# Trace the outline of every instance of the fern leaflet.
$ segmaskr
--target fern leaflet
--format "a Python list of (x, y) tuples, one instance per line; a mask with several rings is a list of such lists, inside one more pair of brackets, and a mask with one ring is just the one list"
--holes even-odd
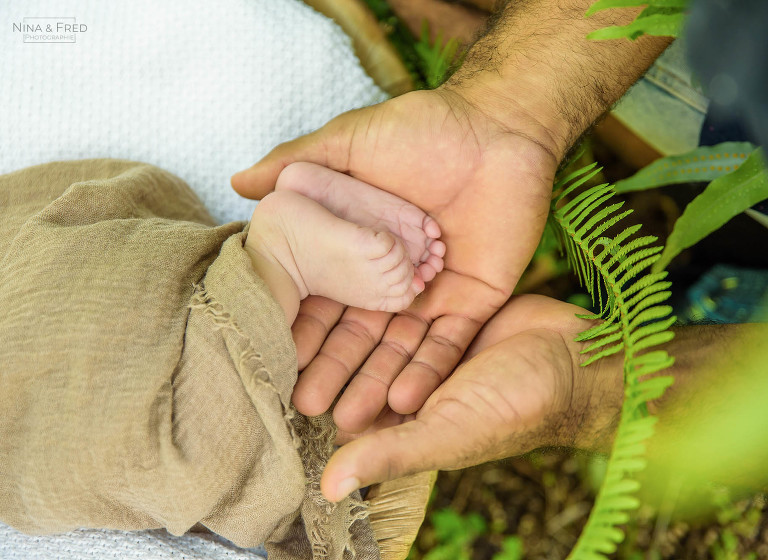
[(576, 273), (582, 286), (587, 289), (598, 312), (585, 318), (602, 319), (601, 323), (581, 333), (577, 340), (591, 342), (583, 351), (586, 365), (608, 355), (624, 352), (624, 399), (621, 416), (605, 478), (586, 526), (569, 558), (576, 560), (598, 560), (615, 551), (625, 534), (618, 526), (629, 521), (629, 512), (640, 505), (634, 494), (640, 485), (633, 477), (645, 467), (645, 443), (652, 434), (656, 419), (648, 415), (646, 403), (661, 396), (673, 380), (671, 376), (646, 377), (670, 366), (674, 360), (665, 351), (654, 348), (672, 339), (673, 333), (668, 329), (675, 322), (671, 307), (664, 304), (670, 294), (665, 272), (650, 274), (649, 269), (660, 257), (662, 247), (653, 245), (657, 239), (651, 236), (635, 236), (641, 226), (630, 226), (611, 238), (604, 235), (612, 226), (617, 226), (632, 210), (620, 211), (623, 203), (609, 203), (616, 193), (611, 185), (583, 186), (600, 171), (594, 163), (556, 182), (550, 217), (550, 224), (570, 265)]

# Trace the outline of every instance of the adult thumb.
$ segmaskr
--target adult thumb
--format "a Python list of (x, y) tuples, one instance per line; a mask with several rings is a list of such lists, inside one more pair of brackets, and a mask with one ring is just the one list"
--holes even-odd
[(257, 163), (250, 167), (231, 176), (231, 184), (234, 190), (243, 197), (259, 200), (274, 190), (279, 175), (283, 169), (292, 163), (300, 161), (319, 164), (341, 172), (346, 172), (349, 161), (349, 152), (351, 135), (345, 133), (347, 121), (357, 112), (353, 111), (339, 116), (316, 131), (279, 145)]
[(467, 455), (464, 451), (467, 434), (457, 421), (434, 427), (432, 420), (434, 416), (427, 416), (359, 438), (343, 446), (334, 453), (325, 469), (321, 481), (321, 491), (329, 501), (337, 502), (355, 490), (375, 483), (395, 479), (415, 473), (442, 468), (457, 468), (465, 466)]

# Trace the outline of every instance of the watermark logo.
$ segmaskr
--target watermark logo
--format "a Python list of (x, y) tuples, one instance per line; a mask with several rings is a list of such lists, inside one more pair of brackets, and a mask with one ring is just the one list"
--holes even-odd
[(88, 26), (83, 23), (78, 23), (75, 17), (24, 17), (21, 22), (13, 22), (13, 32), (21, 35), (24, 43), (76, 43), (78, 35), (87, 32)]

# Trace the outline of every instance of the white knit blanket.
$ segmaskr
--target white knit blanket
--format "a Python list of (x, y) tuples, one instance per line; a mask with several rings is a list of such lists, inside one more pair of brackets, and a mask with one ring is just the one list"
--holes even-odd
[(33, 537), (24, 535), (0, 523), (0, 559), (5, 560), (265, 560), (265, 550), (242, 549), (215, 535), (191, 534), (175, 537), (162, 530), (130, 532), (101, 530), (77, 530), (64, 535)]
[[(181, 177), (197, 192), (218, 222), (249, 218), (255, 203), (239, 198), (230, 187), (229, 178), (235, 172), (253, 164), (277, 144), (318, 128), (338, 113), (384, 100), (385, 95), (363, 71), (346, 35), (333, 22), (296, 0), (1, 0), (0, 9), (0, 174), (47, 161), (102, 157), (122, 158), (152, 163)], [(56, 34), (56, 27), (71, 23), (86, 27), (82, 32)], [(76, 43), (33, 43), (53, 35)]]
[[(124, 158), (152, 163), (181, 177), (197, 192), (218, 222), (249, 219), (255, 203), (239, 198), (228, 184), (231, 174), (254, 163), (277, 144), (313, 130), (341, 112), (383, 100), (385, 96), (364, 72), (352, 50), (348, 38), (334, 23), (296, 0), (1, 0), (0, 9), (0, 174), (47, 161), (102, 157)], [(75, 560), (106, 559), (206, 559), (251, 560), (262, 557), (258, 552), (242, 550), (214, 538), (197, 535), (174, 537), (162, 531), (127, 532), (82, 530), (59, 536), (30, 538), (0, 523), (0, 559)], [(78, 31), (57, 33), (56, 26), (75, 23)], [(55, 36), (71, 43), (39, 43)]]

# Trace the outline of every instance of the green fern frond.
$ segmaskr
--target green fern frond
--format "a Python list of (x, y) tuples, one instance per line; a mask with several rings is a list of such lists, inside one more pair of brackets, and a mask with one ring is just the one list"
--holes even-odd
[(587, 39), (600, 40), (627, 38), (633, 41), (643, 35), (666, 36), (678, 37), (682, 27), (689, 0), (598, 0), (589, 7), (585, 14), (586, 18), (601, 10), (643, 6), (647, 6), (630, 24), (622, 26), (612, 26), (599, 29), (587, 35)]
[(664, 304), (671, 294), (665, 272), (651, 273), (649, 269), (660, 258), (663, 247), (654, 244), (658, 239), (652, 236), (637, 236), (640, 225), (628, 226), (611, 238), (605, 235), (611, 228), (618, 228), (631, 210), (622, 211), (622, 202), (610, 203), (616, 192), (610, 185), (585, 186), (600, 170), (593, 165), (574, 172), (556, 183), (550, 216), (550, 225), (569, 264), (598, 307), (597, 313), (586, 317), (602, 321), (579, 335), (576, 340), (590, 342), (582, 351), (586, 358), (582, 365), (587, 365), (607, 356), (624, 351), (624, 400), (619, 424), (605, 478), (586, 526), (569, 558), (576, 560), (598, 560), (615, 551), (624, 536), (618, 526), (629, 519), (628, 512), (640, 506), (634, 494), (640, 486), (633, 476), (645, 468), (645, 443), (652, 434), (655, 418), (647, 415), (647, 402), (660, 397), (672, 382), (672, 376), (647, 377), (671, 365), (674, 361), (666, 352), (655, 347), (671, 340), (673, 334), (669, 329), (676, 319), (671, 316), (672, 307)]

